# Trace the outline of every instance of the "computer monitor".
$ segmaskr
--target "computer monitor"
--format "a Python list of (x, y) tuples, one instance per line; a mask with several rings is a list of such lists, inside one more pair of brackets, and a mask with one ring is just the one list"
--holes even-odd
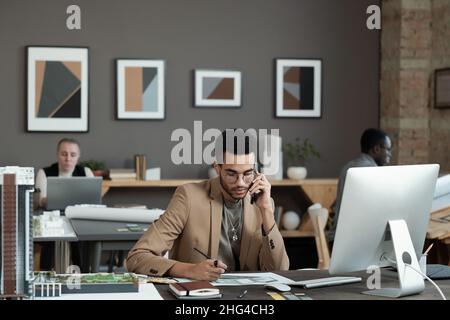
[(411, 268), (420, 269), (417, 258), (421, 256), (429, 220), (431, 205), (440, 166), (436, 164), (422, 165), (351, 168), (347, 172), (329, 269), (330, 274), (336, 274), (364, 270), (373, 265), (383, 267), (396, 265), (400, 284), (399, 288), (389, 288), (367, 291), (366, 294), (395, 297), (419, 293), (424, 289), (423, 277)]
[(101, 204), (102, 177), (47, 177), (47, 201), (46, 210), (63, 210), (68, 206), (78, 204)]

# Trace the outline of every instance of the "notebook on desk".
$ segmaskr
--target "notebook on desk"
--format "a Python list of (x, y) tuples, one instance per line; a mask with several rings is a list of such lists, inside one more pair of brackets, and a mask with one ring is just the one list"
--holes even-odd
[(213, 286), (210, 282), (206, 281), (193, 281), (191, 282), (177, 283), (173, 283), (169, 284), (169, 290), (179, 299), (209, 299), (219, 298), (223, 297), (218, 288)]
[(292, 286), (294, 286), (292, 287), (298, 286), (309, 289), (311, 288), (315, 288), (341, 285), (353, 283), (357, 283), (362, 281), (362, 278), (358, 277), (328, 277), (326, 278), (322, 278), (310, 280), (300, 281), (296, 281), (287, 285)]

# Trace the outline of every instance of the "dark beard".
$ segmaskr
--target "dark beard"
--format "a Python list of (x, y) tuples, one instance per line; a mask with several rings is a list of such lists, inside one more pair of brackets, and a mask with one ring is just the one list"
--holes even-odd
[[(220, 174), (219, 176), (220, 183), (221, 185), (223, 190), (232, 198), (237, 201), (240, 200), (242, 199), (240, 198), (234, 198), (231, 194), (229, 190), (224, 184), (222, 180), (222, 176)], [(248, 191), (247, 192), (248, 194)]]

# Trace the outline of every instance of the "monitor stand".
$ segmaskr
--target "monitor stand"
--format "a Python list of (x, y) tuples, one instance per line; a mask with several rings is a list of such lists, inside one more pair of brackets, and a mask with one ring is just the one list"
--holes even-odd
[(406, 222), (403, 220), (390, 220), (388, 223), (390, 229), (395, 255), (396, 265), (399, 282), (399, 288), (385, 288), (361, 292), (364, 294), (385, 297), (397, 298), (404, 296), (418, 294), (422, 292), (425, 287), (423, 277), (418, 273), (404, 264), (409, 264), (417, 270), (420, 270), (420, 268), (407, 226)]

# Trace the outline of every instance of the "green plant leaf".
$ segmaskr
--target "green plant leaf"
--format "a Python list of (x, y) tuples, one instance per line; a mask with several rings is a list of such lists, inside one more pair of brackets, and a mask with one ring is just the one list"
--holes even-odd
[(309, 159), (314, 158), (320, 158), (320, 153), (316, 149), (312, 143), (310, 142), (309, 138), (305, 138), (302, 142), (297, 136), (294, 143), (288, 143), (284, 144), (283, 149), (287, 158), (289, 163), (293, 165), (304, 165)]
[(81, 162), (80, 161), (80, 165), (86, 167), (90, 168), (92, 171), (103, 170), (101, 171), (107, 170), (107, 168), (104, 162), (95, 160), (89, 160)]

